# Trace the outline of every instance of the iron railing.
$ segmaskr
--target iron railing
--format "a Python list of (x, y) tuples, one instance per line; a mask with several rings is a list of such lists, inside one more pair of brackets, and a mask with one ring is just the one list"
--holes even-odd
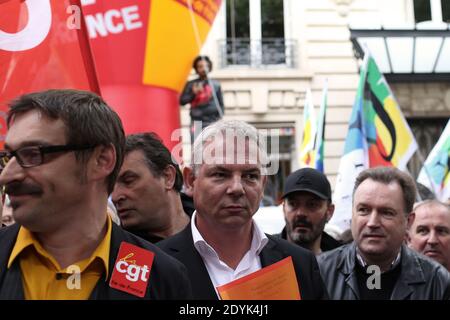
[(253, 40), (246, 38), (235, 38), (231, 39), (219, 40), (220, 56), (220, 64), (223, 68), (236, 65), (245, 65), (257, 68), (262, 68), (273, 65), (282, 65), (289, 68), (293, 68), (296, 67), (296, 41), (291, 39), (279, 38), (266, 38), (259, 40)]

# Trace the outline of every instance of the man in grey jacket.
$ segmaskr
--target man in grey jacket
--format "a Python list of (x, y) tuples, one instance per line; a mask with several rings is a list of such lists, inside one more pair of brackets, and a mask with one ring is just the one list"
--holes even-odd
[(395, 168), (387, 167), (379, 167), (363, 171), (356, 180), (353, 192), (353, 200), (352, 231), (354, 242), (323, 254), (318, 257), (319, 267), (331, 299), (346, 300), (387, 300), (450, 299), (450, 275), (447, 270), (434, 261), (416, 253), (403, 244), (406, 233), (408, 215), (412, 212), (416, 191), (415, 183), (409, 175)]

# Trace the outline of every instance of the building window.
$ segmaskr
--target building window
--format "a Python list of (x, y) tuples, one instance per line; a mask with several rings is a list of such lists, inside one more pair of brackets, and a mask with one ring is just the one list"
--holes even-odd
[(285, 37), (284, 4), (283, 0), (226, 0), (226, 39), (220, 42), (222, 57), (222, 67), (233, 65), (249, 65), (253, 67), (258, 67), (272, 65), (286, 65), (289, 67), (294, 67), (294, 62), (293, 58), (295, 50), (295, 44), (293, 40), (287, 40)]
[(443, 22), (450, 23), (450, 0), (414, 0), (413, 3), (414, 11), (415, 23), (426, 22), (424, 21)]
[(431, 10), (430, 1), (428, 0), (414, 0), (414, 11), (415, 23), (423, 22), (424, 21), (430, 21), (431, 19)]
[(447, 23), (450, 23), (450, 0), (441, 0), (442, 12), (443, 21)]
[(276, 206), (281, 202), (281, 198), (286, 177), (291, 173), (291, 164), (293, 160), (293, 156), (295, 145), (295, 129), (290, 126), (285, 126), (277, 128), (262, 129), (263, 134), (268, 137), (266, 148), (273, 168), (278, 168), (276, 174), (271, 174), (267, 176), (267, 182), (262, 203), (263, 206)]
[(228, 0), (226, 3), (226, 33), (227, 37), (226, 44), (227, 64), (242, 64), (246, 65), (250, 64), (250, 30), (249, 7), (249, 0), (242, 0), (238, 1), (232, 0)]
[(261, 0), (261, 28), (262, 40), (261, 47), (262, 57), (262, 64), (266, 65), (271, 64), (284, 64), (286, 61), (285, 50), (286, 52), (284, 29), (283, 4), (283, 0)]

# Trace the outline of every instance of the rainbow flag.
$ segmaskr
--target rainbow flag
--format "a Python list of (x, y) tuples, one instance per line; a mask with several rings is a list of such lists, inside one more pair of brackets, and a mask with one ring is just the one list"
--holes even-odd
[(326, 115), (327, 103), (327, 96), (328, 82), (326, 81), (325, 85), (322, 92), (322, 100), (319, 115), (317, 127), (317, 131), (315, 143), (315, 169), (323, 173), (324, 171), (324, 148), (325, 126)]
[(450, 197), (450, 177), (449, 173), (450, 163), (450, 119), (441, 135), (441, 136), (427, 158), (422, 169), (419, 174), (417, 181), (426, 186), (435, 193), (436, 197), (441, 201), (447, 201)]
[(315, 141), (317, 130), (317, 124), (314, 107), (312, 99), (311, 89), (307, 89), (303, 117), (303, 134), (301, 142), (300, 153), (300, 167), (314, 167), (315, 163)]
[(395, 166), (402, 170), (406, 169), (407, 163), (417, 149), (417, 144), (411, 131), (383, 75), (379, 70), (375, 61), (370, 54), (366, 51), (363, 65), (361, 69), (359, 83), (351, 117), (343, 155), (340, 164), (333, 199), (337, 209), (329, 223), (338, 226), (343, 232), (350, 227), (352, 207), (352, 194), (355, 180), (359, 173), (366, 168), (380, 166)]

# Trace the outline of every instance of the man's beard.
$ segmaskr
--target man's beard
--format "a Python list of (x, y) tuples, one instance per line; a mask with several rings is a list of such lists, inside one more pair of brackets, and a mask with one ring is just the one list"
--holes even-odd
[[(294, 221), (292, 225), (288, 231), (291, 239), (294, 243), (303, 247), (310, 248), (313, 244), (322, 234), (325, 225), (327, 221), (327, 217), (325, 215), (316, 227), (311, 222), (304, 218), (301, 218)], [(309, 228), (309, 232), (304, 233), (295, 231), (294, 230), (298, 224), (304, 225)]]

